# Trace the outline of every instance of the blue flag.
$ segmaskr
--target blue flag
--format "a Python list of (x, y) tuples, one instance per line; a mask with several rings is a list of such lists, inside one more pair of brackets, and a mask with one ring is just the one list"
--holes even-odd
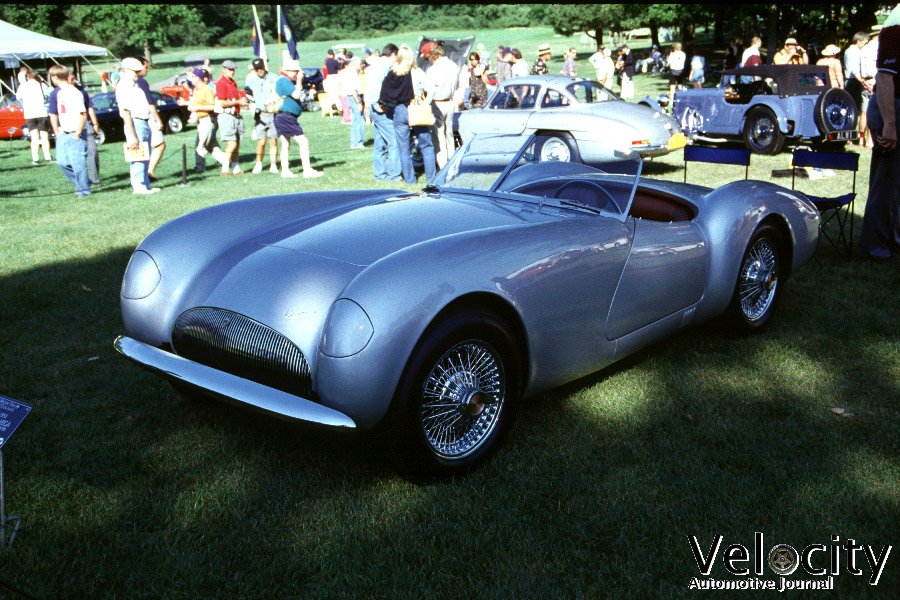
[(299, 57), (296, 46), (296, 42), (291, 28), (287, 20), (284, 10), (278, 4), (280, 17), (280, 28), (282, 36), (287, 45), (288, 53), (292, 59), (299, 60)]
[(256, 57), (267, 61), (267, 54), (255, 5), (252, 6), (254, 19), (252, 27), (251, 37), (253, 52)]

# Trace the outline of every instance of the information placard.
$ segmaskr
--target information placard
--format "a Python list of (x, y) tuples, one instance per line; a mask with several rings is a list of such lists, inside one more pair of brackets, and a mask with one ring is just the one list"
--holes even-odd
[(24, 419), (31, 412), (31, 406), (25, 404), (6, 396), (0, 395), (0, 451)]

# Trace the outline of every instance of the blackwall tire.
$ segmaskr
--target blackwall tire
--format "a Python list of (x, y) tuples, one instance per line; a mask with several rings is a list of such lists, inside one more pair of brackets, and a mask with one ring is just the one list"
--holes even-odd
[(516, 402), (520, 393), (520, 358), (512, 336), (503, 322), (490, 314), (469, 310), (452, 315), (430, 329), (418, 345), (405, 370), (386, 421), (385, 433), (395, 468), (402, 476), (414, 481), (440, 480), (469, 472), (483, 461), (496, 449), (506, 429), (511, 405)]

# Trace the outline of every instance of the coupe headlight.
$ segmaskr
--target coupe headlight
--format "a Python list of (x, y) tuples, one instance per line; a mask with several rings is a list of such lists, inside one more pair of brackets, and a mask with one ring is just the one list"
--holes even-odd
[(161, 280), (161, 274), (158, 267), (153, 259), (148, 253), (138, 250), (133, 253), (129, 261), (122, 284), (121, 293), (122, 297), (129, 299), (142, 299), (152, 294)]
[(364, 349), (370, 340), (374, 332), (372, 323), (365, 311), (356, 303), (348, 299), (339, 299), (333, 305), (326, 323), (322, 343), (322, 351), (325, 355), (336, 358), (348, 357), (358, 353)]

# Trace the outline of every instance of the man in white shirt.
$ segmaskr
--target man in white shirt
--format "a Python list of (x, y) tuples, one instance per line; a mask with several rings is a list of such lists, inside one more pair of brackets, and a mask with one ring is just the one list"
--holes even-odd
[(69, 70), (61, 65), (53, 65), (48, 72), (53, 85), (59, 88), (57, 99), (58, 121), (58, 135), (56, 143), (57, 153), (57, 162), (63, 174), (74, 185), (77, 198), (89, 196), (92, 192), (87, 170), (87, 134), (85, 127), (87, 120), (87, 109), (81, 92), (68, 82)]
[(133, 194), (148, 194), (158, 192), (160, 188), (151, 188), (148, 171), (149, 163), (149, 149), (151, 138), (151, 130), (149, 122), (151, 115), (150, 107), (145, 94), (137, 84), (137, 78), (143, 67), (141, 61), (135, 58), (125, 58), (122, 62), (122, 78), (116, 87), (115, 93), (120, 115), (123, 121), (126, 145), (130, 151), (137, 151), (146, 143), (147, 154), (145, 160), (135, 160), (130, 162), (130, 176)]
[(862, 125), (865, 124), (865, 111), (862, 110), (862, 92), (864, 88), (862, 73), (862, 50), (869, 40), (868, 34), (861, 32), (856, 32), (851, 43), (844, 52), (845, 84), (845, 89), (851, 96), (856, 104), (860, 118), (861, 132), (863, 129)]
[(445, 51), (441, 45), (430, 42), (431, 48), (423, 47), (422, 54), (427, 57), (431, 64), (427, 71), (434, 87), (434, 98), (433, 103), (437, 110), (435, 122), (433, 129), (436, 142), (436, 162), (439, 169), (445, 166), (449, 158), (455, 151), (455, 141), (453, 131), (453, 117), (455, 108), (460, 69), (452, 60), (445, 56)]
[(373, 136), (373, 170), (375, 179), (379, 180), (398, 181), (402, 178), (402, 173), (397, 139), (391, 119), (383, 112), (379, 104), (379, 100), (383, 81), (396, 59), (398, 47), (389, 42), (382, 50), (381, 56), (367, 58), (368, 66), (364, 72), (365, 82), (364, 101), (369, 110), (374, 129)]
[(867, 118), (868, 105), (874, 92), (877, 70), (876, 62), (878, 53), (880, 25), (874, 25), (871, 30), (869, 42), (862, 47), (860, 54), (860, 74), (862, 79), (861, 104), (859, 123), (859, 129), (861, 133), (861, 143), (866, 147), (870, 148), (874, 146), (868, 127)]

